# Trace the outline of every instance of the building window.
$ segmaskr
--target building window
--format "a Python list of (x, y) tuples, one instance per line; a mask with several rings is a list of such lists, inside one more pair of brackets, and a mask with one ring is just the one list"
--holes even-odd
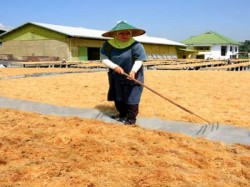
[(194, 48), (195, 50), (202, 51), (210, 51), (210, 46), (198, 46)]
[(205, 55), (196, 55), (196, 59), (205, 59)]
[(234, 47), (230, 46), (230, 52), (232, 52), (233, 48)]
[(227, 46), (221, 46), (221, 56), (226, 56), (227, 48)]
[(235, 52), (239, 51), (238, 50), (238, 47), (235, 47)]

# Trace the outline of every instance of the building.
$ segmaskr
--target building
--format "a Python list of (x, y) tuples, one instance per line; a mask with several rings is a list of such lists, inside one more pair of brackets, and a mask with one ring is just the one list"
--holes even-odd
[[(102, 45), (108, 38), (101, 36), (105, 31), (82, 28), (83, 27), (73, 27), (49, 24), (29, 22), (0, 35), (0, 39), (2, 39), (2, 45), (0, 48), (0, 56), (4, 55), (15, 60), (33, 61), (56, 60), (64, 59), (68, 61), (100, 60), (100, 49)], [(135, 39), (143, 44), (149, 59), (177, 58), (178, 54), (177, 53), (178, 49), (186, 46), (184, 44), (162, 38), (151, 37), (146, 35), (135, 37)]]
[[(5, 26), (0, 23), (0, 35), (8, 31), (9, 29), (10, 31), (10, 28)], [(0, 46), (2, 46), (2, 42), (0, 37)]]
[(5, 32), (7, 31), (0, 28), (0, 35), (4, 33)]
[(208, 59), (225, 59), (238, 58), (237, 54), (239, 51), (239, 47), (240, 43), (233, 40), (227, 37), (222, 35), (215, 32), (209, 31), (196, 36), (193, 36), (186, 40), (185, 40), (181, 42), (187, 45), (187, 49), (181, 49), (182, 51), (182, 56), (187, 58)]
[[(6, 32), (6, 30), (0, 27), (0, 35)], [(0, 46), (2, 46), (2, 42), (0, 38)]]

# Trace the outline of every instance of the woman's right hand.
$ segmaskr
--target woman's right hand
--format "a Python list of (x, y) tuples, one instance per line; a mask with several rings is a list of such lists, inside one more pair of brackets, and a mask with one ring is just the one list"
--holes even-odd
[(124, 71), (120, 66), (116, 66), (118, 67), (115, 67), (114, 71), (119, 74), (123, 74), (124, 72)]

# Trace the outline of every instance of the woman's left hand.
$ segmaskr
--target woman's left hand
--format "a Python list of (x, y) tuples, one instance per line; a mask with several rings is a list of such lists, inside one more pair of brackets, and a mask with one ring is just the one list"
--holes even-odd
[(133, 71), (132, 70), (129, 74), (129, 78), (132, 80), (133, 79), (135, 79), (135, 72)]

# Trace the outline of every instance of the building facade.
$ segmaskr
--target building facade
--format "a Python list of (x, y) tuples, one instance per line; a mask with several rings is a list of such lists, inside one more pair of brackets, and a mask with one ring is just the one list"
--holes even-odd
[(186, 52), (187, 56), (186, 55), (187, 58), (208, 59), (221, 59), (225, 60), (227, 59), (238, 58), (239, 47), (241, 44), (227, 37), (222, 35), (215, 32), (209, 31), (196, 36), (193, 36), (186, 40), (182, 41), (182, 43), (186, 44), (188, 50), (186, 51), (190, 50), (190, 53)]
[[(100, 60), (100, 49), (102, 45), (108, 38), (100, 36), (106, 31), (95, 30), (78, 27), (72, 27), (57, 25), (30, 22), (13, 29), (1, 35), (2, 45), (0, 48), (0, 56), (6, 56), (6, 58), (13, 58), (10, 60), (36, 61), (57, 60), (64, 59), (68, 61), (75, 61), (96, 60)], [(142, 43), (144, 47), (149, 59), (178, 58), (178, 48), (184, 47), (184, 44), (161, 38), (152, 37), (145, 35), (141, 36), (135, 37), (136, 40)]]

